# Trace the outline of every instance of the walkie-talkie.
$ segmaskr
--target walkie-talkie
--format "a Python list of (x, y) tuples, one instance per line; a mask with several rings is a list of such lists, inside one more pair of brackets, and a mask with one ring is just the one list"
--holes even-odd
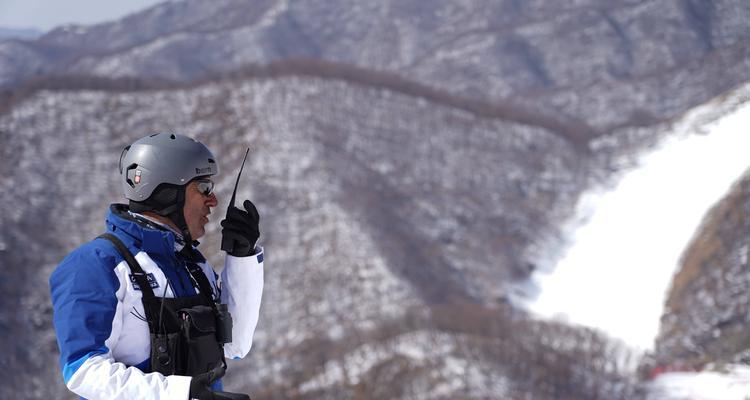
[[(230, 208), (235, 206), (235, 200), (237, 189), (239, 182), (249, 151), (249, 146), (247, 149), (237, 177), (233, 192), (228, 206), (227, 213)], [(228, 238), (222, 238), (221, 250), (231, 253), (234, 249), (234, 241)]]

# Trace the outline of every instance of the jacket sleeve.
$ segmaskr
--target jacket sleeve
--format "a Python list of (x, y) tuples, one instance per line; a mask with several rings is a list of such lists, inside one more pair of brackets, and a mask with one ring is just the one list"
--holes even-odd
[(254, 332), (258, 323), (264, 280), (263, 266), (264, 254), (262, 247), (257, 247), (255, 256), (237, 257), (227, 255), (225, 267), (221, 273), (222, 288), (221, 293), (221, 301), (227, 304), (233, 320), (232, 342), (225, 344), (224, 348), (226, 357), (235, 359), (244, 357), (251, 349)]
[(113, 254), (106, 254), (99, 248), (87, 245), (71, 253), (52, 274), (49, 280), (54, 314), (53, 320), (61, 355), (60, 361), (64, 381), (69, 390), (89, 400), (102, 399), (171, 399), (186, 400), (189, 394), (190, 376), (167, 376), (157, 373), (145, 373), (134, 366), (128, 366), (113, 359), (111, 349), (115, 348), (122, 326), (123, 301), (125, 287), (116, 271), (118, 260)]

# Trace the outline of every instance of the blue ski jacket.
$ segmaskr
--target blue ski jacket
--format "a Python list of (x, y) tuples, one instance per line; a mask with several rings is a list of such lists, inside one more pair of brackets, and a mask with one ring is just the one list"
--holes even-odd
[[(97, 239), (83, 245), (72, 252), (61, 262), (49, 279), (54, 315), (54, 325), (61, 354), (60, 360), (63, 378), (69, 390), (86, 399), (188, 399), (191, 376), (165, 376), (156, 372), (150, 372), (150, 339), (139, 287), (132, 277), (128, 265), (110, 241)], [(185, 263), (175, 252), (175, 234), (170, 230), (144, 224), (130, 214), (125, 205), (111, 205), (106, 221), (107, 230), (123, 241), (146, 273), (155, 295), (169, 298), (194, 296), (198, 291), (193, 284)], [(233, 317), (233, 341), (223, 346), (227, 358), (242, 358), (249, 352), (258, 320), (263, 286), (263, 249), (257, 246), (255, 256), (235, 257), (227, 255), (220, 279), (206, 260), (199, 263), (214, 291), (228, 307)]]

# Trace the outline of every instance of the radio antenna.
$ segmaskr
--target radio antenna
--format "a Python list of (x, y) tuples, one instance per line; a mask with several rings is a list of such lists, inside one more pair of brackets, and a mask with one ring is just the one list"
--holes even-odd
[[(230, 209), (235, 206), (235, 200), (237, 189), (239, 182), (249, 151), (249, 147), (248, 147), (245, 154), (241, 167), (239, 171), (231, 198), (230, 203), (227, 209), (227, 215)], [(232, 239), (227, 237), (222, 237), (221, 249), (228, 253), (232, 252), (234, 247), (234, 243)]]
[(242, 171), (243, 171), (244, 167), (249, 151), (249, 147), (248, 147), (245, 154), (239, 171), (231, 198), (230, 202), (230, 206), (234, 206), (235, 204), (235, 199), (238, 186)]

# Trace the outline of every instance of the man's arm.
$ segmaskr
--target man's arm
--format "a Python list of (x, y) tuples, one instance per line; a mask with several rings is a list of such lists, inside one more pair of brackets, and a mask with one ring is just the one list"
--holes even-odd
[(110, 353), (101, 353), (92, 355), (86, 355), (85, 361), (78, 366), (73, 374), (66, 378), (66, 386), (73, 392), (90, 400), (101, 399), (166, 399), (187, 400), (189, 394), (191, 377), (178, 375), (166, 376), (159, 373), (145, 373), (135, 367), (128, 367), (121, 363), (113, 360)]
[(133, 399), (138, 398), (187, 399), (191, 378), (184, 376), (165, 376), (158, 373), (145, 373), (133, 366), (129, 367), (113, 358), (111, 349), (115, 348), (122, 328), (124, 292), (126, 288), (123, 279), (127, 279), (116, 272), (118, 260), (113, 256), (90, 244), (75, 251), (65, 259), (50, 277), (50, 285), (54, 316), (54, 325), (61, 354), (61, 364), (64, 381), (69, 390), (90, 400), (99, 399)]
[(221, 302), (227, 304), (233, 320), (232, 342), (224, 345), (226, 358), (243, 358), (251, 349), (254, 332), (258, 322), (264, 281), (263, 266), (264, 253), (262, 247), (256, 247), (256, 254), (251, 256), (239, 257), (227, 255), (225, 268), (221, 272), (222, 283)]
[(222, 250), (227, 252), (225, 267), (222, 272), (222, 288), (221, 301), (226, 303), (233, 318), (232, 342), (226, 344), (224, 348), (226, 356), (232, 358), (242, 358), (248, 353), (251, 347), (254, 333), (258, 320), (263, 287), (263, 249), (257, 245), (260, 234), (259, 225), (259, 213), (254, 204), (248, 199), (243, 202), (244, 211), (234, 206), (234, 194), (225, 218), (221, 223), (222, 229)]

